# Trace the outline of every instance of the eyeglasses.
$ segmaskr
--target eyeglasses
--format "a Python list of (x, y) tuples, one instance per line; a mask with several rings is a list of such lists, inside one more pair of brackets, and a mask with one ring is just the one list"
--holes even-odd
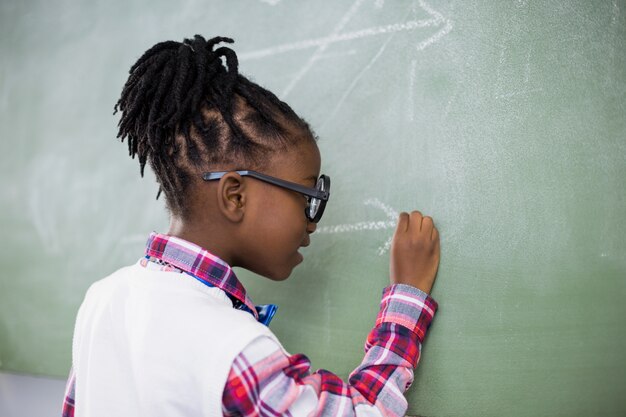
[[(235, 172), (242, 176), (249, 176), (268, 183), (303, 194), (307, 197), (308, 204), (305, 210), (305, 214), (308, 220), (313, 223), (317, 223), (321, 218), (330, 195), (329, 191), (330, 187), (330, 179), (327, 175), (322, 175), (318, 178), (317, 183), (315, 188), (311, 188), (254, 171), (250, 170), (238, 170), (233, 172)], [(220, 172), (205, 172), (202, 177), (205, 181), (218, 180), (230, 171), (222, 171)]]

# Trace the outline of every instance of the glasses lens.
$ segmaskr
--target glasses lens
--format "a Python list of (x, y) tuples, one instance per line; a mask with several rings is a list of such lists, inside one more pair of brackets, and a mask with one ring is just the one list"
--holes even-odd
[(311, 219), (315, 218), (316, 215), (319, 209), (320, 201), (319, 199), (315, 198), (311, 198), (309, 203), (308, 214), (310, 218)]
[[(311, 198), (309, 202), (308, 215), (310, 219), (314, 219), (318, 213), (320, 209), (322, 201), (316, 198)], [(319, 191), (325, 191), (325, 184), (324, 179), (320, 177), (316, 185), (316, 189)]]

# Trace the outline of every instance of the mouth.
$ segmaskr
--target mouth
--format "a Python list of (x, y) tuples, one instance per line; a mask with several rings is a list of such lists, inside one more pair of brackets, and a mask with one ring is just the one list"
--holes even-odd
[[(304, 259), (304, 257), (302, 253), (298, 250), (296, 253), (297, 253), (299, 260), (298, 264), (299, 263), (301, 263)], [(301, 244), (299, 248), (301, 248), (306, 247), (310, 245), (310, 239), (306, 238), (308, 239), (302, 244)]]

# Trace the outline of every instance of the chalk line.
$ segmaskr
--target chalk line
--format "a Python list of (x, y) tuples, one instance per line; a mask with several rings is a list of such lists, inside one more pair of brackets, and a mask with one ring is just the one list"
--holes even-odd
[(423, 50), (427, 47), (440, 40), (444, 36), (446, 35), (452, 30), (453, 26), (450, 20), (446, 20), (446, 23), (444, 27), (432, 36), (423, 41), (418, 44), (417, 49), (419, 50)]
[[(364, 204), (373, 206), (382, 209), (386, 214), (391, 221), (388, 223), (392, 224), (391, 228), (396, 228), (397, 224), (397, 220), (399, 216), (399, 213), (391, 207), (383, 203), (379, 199), (374, 198), (374, 199), (365, 200)], [(393, 235), (386, 240), (384, 244), (377, 249), (377, 254), (380, 256), (384, 255), (388, 250), (389, 252), (393, 239)]]
[(613, 0), (613, 6), (611, 22), (611, 26), (613, 26), (617, 23), (620, 16), (620, 9), (618, 4), (616, 0)]
[(423, 50), (427, 47), (438, 41), (452, 30), (453, 26), (452, 22), (448, 19), (444, 18), (442, 14), (432, 8), (429, 4), (422, 0), (419, 0), (419, 3), (422, 8), (433, 17), (437, 24), (445, 22), (444, 27), (430, 37), (421, 42), (417, 46), (417, 50)]
[(390, 236), (387, 240), (382, 246), (377, 249), (377, 254), (380, 256), (384, 255), (388, 250), (389, 252), (392, 243), (393, 237), (394, 236)]
[(532, 46), (529, 46), (526, 59), (525, 72), (525, 76), (524, 83), (528, 83), (530, 79), (530, 75), (531, 71), (530, 66), (532, 50)]
[(352, 81), (348, 87), (344, 92), (342, 96), (336, 105), (331, 113), (320, 127), (319, 130), (322, 131), (327, 122), (333, 118), (344, 102), (350, 93), (355, 87), (358, 82), (362, 77), (371, 67), (378, 59), (386, 48), (388, 44), (394, 35), (389, 36), (389, 37), (370, 61), (359, 73)]
[(409, 87), (408, 89), (409, 93), (408, 102), (409, 100), (408, 107), (408, 118), (411, 123), (414, 119), (414, 88), (416, 68), (416, 62), (417, 62), (414, 58), (411, 62), (409, 72)]
[(419, 28), (436, 26), (440, 23), (435, 19), (427, 19), (423, 20), (416, 20), (400, 23), (368, 28), (347, 33), (331, 35), (324, 37), (285, 44), (250, 52), (239, 54), (240, 61), (259, 59), (275, 55), (292, 51), (306, 49), (325, 45), (383, 34), (404, 31), (413, 30)]
[(449, 113), (452, 106), (455, 102), (457, 98), (459, 88), (456, 86), (453, 94), (451, 98), (447, 101), (446, 106), (444, 110), (444, 115), (443, 120), (447, 119)]
[[(295, 86), (304, 76), (308, 72), (315, 62), (318, 56), (324, 52), (330, 43), (321, 43), (313, 54), (308, 60), (283, 91), (280, 95), (281, 100), (285, 98)], [(330, 37), (337, 35), (353, 17), (364, 0), (356, 0), (346, 14), (342, 18), (332, 31)]]
[(390, 220), (394, 221), (394, 226), (396, 221), (399, 217), (399, 212), (394, 209), (390, 206), (386, 205), (376, 198), (372, 198), (364, 201), (364, 205), (372, 206), (383, 210)]
[(423, 0), (418, 0), (420, 7), (426, 11), (430, 16), (434, 17), (438, 24), (444, 21), (445, 20), (442, 14), (433, 9), (430, 5)]
[(500, 99), (504, 98), (505, 99), (523, 95), (528, 95), (536, 92), (543, 91), (543, 88), (535, 88), (533, 89), (527, 89), (501, 94), (496, 95), (494, 99)]
[(391, 207), (383, 203), (378, 198), (372, 198), (364, 201), (363, 204), (377, 208), (383, 211), (389, 220), (362, 222), (351, 224), (342, 224), (330, 226), (324, 226), (316, 228), (316, 232), (324, 234), (329, 233), (341, 233), (365, 230), (378, 230), (391, 228), (395, 228), (399, 214), (398, 212)]
[(342, 233), (366, 230), (380, 230), (395, 227), (396, 224), (395, 221), (373, 221), (369, 222), (360, 222), (352, 224), (343, 224), (331, 226), (323, 226), (316, 229), (316, 232), (322, 234), (327, 234)]
[[(316, 228), (316, 233), (327, 234), (344, 233), (368, 230), (374, 230), (395, 229), (397, 225), (398, 212), (390, 206), (385, 204), (375, 197), (364, 201), (364, 205), (372, 206), (381, 210), (385, 213), (389, 220), (362, 222), (350, 224), (343, 224), (328, 226), (324, 226)], [(387, 239), (385, 243), (377, 249), (377, 253), (381, 256), (390, 249), (393, 236), (392, 236)]]
[[(318, 38), (285, 44), (250, 52), (239, 54), (239, 60), (243, 61), (262, 58), (296, 50), (312, 48), (317, 48), (313, 54), (295, 75), (279, 96), (283, 100), (311, 68), (328, 46), (334, 43), (367, 37), (385, 33), (393, 33), (401, 31), (445, 24), (442, 28), (433, 35), (418, 44), (416, 49), (421, 50), (436, 42), (452, 30), (452, 23), (423, 0), (419, 0), (420, 5), (432, 18), (373, 27), (341, 34), (342, 30), (357, 12), (364, 0), (356, 0), (332, 31), (330, 35)], [(384, 6), (384, 1), (375, 3), (378, 8)]]

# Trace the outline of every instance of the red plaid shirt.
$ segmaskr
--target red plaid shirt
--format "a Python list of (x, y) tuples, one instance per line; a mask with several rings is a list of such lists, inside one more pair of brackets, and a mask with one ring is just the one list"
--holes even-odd
[[(393, 285), (384, 289), (376, 324), (370, 333), (365, 344), (365, 356), (360, 366), (351, 373), (347, 382), (328, 371), (321, 370), (311, 373), (309, 359), (303, 354), (290, 355), (278, 344), (268, 337), (259, 337), (242, 350), (233, 362), (223, 395), (222, 407), (224, 416), (270, 416), (331, 415), (346, 416), (359, 415), (404, 416), (408, 405), (403, 394), (413, 381), (413, 370), (419, 362), (422, 343), (438, 306), (434, 299), (416, 288), (406, 285)], [(152, 233), (148, 241), (145, 259), (141, 261), (144, 267), (191, 274), (205, 284), (221, 288), (233, 301), (234, 307), (242, 308), (257, 316), (254, 307), (241, 284), (230, 267), (220, 259), (193, 243), (174, 237)], [(71, 369), (67, 385), (62, 415), (66, 417), (74, 417), (74, 373)]]

